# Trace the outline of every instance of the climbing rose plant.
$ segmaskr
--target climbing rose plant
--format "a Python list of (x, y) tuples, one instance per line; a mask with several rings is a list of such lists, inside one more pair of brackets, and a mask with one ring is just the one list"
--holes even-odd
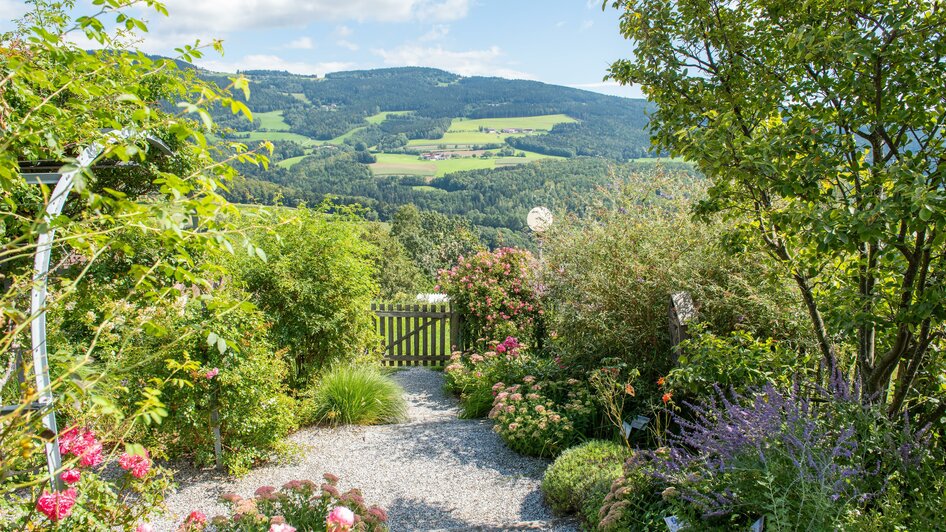
[(59, 449), (65, 465), (59, 476), (66, 488), (56, 491), (46, 484), (32, 491), (0, 498), (0, 515), (4, 515), (4, 524), (12, 524), (12, 529), (38, 530), (103, 531), (120, 529), (129, 530), (154, 511), (160, 509), (173, 481), (170, 472), (154, 465), (147, 450), (137, 445), (128, 445), (128, 452), (122, 452), (116, 461), (113, 453), (108, 453), (96, 433), (89, 428), (75, 426), (64, 431), (59, 441)]
[(537, 268), (534, 258), (528, 251), (512, 248), (502, 248), (495, 251), (482, 251), (470, 257), (460, 257), (455, 267), (440, 272), (437, 290), (450, 296), (452, 302), (464, 313), (466, 332), (472, 339), (493, 340), (500, 341), (511, 335), (527, 342), (533, 338), (538, 320), (543, 313), (539, 300), (538, 287), (534, 273)]

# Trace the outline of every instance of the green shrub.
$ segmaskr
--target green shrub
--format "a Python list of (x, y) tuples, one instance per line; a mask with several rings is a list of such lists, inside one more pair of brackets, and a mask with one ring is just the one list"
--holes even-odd
[(517, 339), (511, 337), (503, 342), (491, 341), (487, 343), (487, 349), (481, 353), (474, 351), (454, 352), (451, 357), (450, 364), (445, 367), (445, 380), (447, 389), (459, 396), (461, 409), (461, 418), (471, 419), (485, 417), (492, 407), (495, 395), (493, 387), (496, 382), (516, 383), (529, 372), (526, 368), (531, 359), (525, 347), (519, 345)]
[(692, 219), (690, 198), (702, 192), (677, 180), (648, 176), (644, 179), (632, 176), (626, 189), (589, 217), (562, 220), (546, 236), (546, 264), (544, 280), (548, 288), (546, 300), (549, 335), (565, 360), (591, 370), (600, 367), (600, 360), (618, 357), (641, 372), (643, 382), (652, 383), (671, 368), (670, 341), (667, 323), (667, 308), (671, 293), (689, 290), (699, 308), (701, 318), (714, 332), (723, 333), (743, 328), (758, 337), (797, 342), (810, 336), (805, 315), (790, 284), (773, 280), (773, 269), (762, 253), (735, 254), (738, 242), (725, 241), (728, 227), (718, 222), (700, 223)]
[(309, 421), (334, 425), (345, 424), (373, 425), (378, 424), (395, 423), (406, 419), (406, 404), (403, 397), (403, 389), (391, 378), (380, 373), (376, 368), (365, 366), (337, 366), (322, 376), (313, 397), (312, 417)]
[(624, 462), (628, 455), (628, 450), (623, 445), (608, 441), (592, 440), (563, 452), (547, 470), (542, 483), (542, 489), (547, 502), (556, 513), (580, 513), (585, 523), (596, 525), (598, 513), (614, 481), (622, 474)]
[(450, 296), (453, 305), (464, 313), (464, 329), (469, 338), (478, 339), (482, 343), (492, 340), (500, 342), (511, 335), (527, 343), (533, 341), (538, 322), (544, 313), (540, 306), (535, 277), (536, 266), (532, 255), (528, 251), (512, 248), (502, 248), (495, 251), (482, 251), (470, 257), (459, 257), (457, 265), (440, 273), (438, 289)]
[(734, 331), (728, 335), (718, 335), (695, 328), (692, 332), (693, 336), (682, 344), (683, 351), (678, 360), (678, 366), (666, 375), (666, 386), (675, 393), (679, 392), (690, 397), (712, 394), (714, 386), (744, 392), (752, 388), (759, 388), (770, 382), (780, 388), (788, 388), (796, 379), (806, 380), (813, 376), (813, 352), (798, 353), (771, 339), (761, 341), (754, 338), (746, 331)]
[[(521, 454), (532, 456), (554, 457), (581, 439), (590, 429), (599, 406), (590, 389), (574, 378), (564, 382), (538, 381), (532, 374), (522, 378), (522, 384), (507, 385), (501, 382), (495, 384), (493, 390), (496, 394), (493, 407), (488, 416), (496, 422), (494, 429), (511, 449)], [(566, 386), (567, 390), (563, 395), (559, 389)]]
[[(158, 454), (174, 458), (189, 457), (202, 466), (214, 463), (214, 441), (210, 413), (217, 407), (224, 451), (223, 462), (232, 474), (245, 473), (249, 467), (286, 450), (281, 440), (298, 426), (293, 399), (287, 395), (285, 355), (271, 344), (266, 316), (247, 301), (249, 295), (231, 286), (215, 289), (212, 298), (193, 289), (153, 303), (112, 299), (112, 293), (91, 279), (81, 289), (71, 293), (51, 324), (51, 337), (62, 350), (55, 360), (80, 360), (85, 346), (94, 337), (99, 346), (94, 368), (104, 376), (98, 384), (99, 402), (107, 401), (109, 411), (118, 411), (124, 405), (137, 405), (156, 401), (165, 417), (131, 427), (132, 435)], [(90, 415), (87, 404), (64, 407), (63, 425), (69, 420), (86, 423), (105, 433), (115, 429), (113, 416)]]
[(253, 300), (272, 321), (271, 337), (276, 345), (289, 348), (289, 382), (295, 389), (303, 389), (306, 381), (337, 362), (350, 362), (355, 358), (368, 358), (378, 350), (378, 340), (373, 326), (370, 304), (378, 290), (371, 258), (372, 248), (360, 235), (360, 224), (337, 215), (329, 216), (321, 212), (295, 208), (291, 211), (261, 215), (258, 220), (247, 222), (263, 224), (267, 230), (252, 230), (254, 242), (262, 251), (258, 254), (267, 258), (265, 262), (258, 257), (242, 255), (236, 263), (237, 280), (253, 295)]

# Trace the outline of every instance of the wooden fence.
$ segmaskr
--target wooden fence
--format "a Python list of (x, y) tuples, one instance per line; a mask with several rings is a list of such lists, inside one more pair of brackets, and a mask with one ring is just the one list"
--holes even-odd
[(372, 307), (376, 330), (384, 340), (385, 351), (384, 364), (394, 366), (427, 366), (444, 364), (449, 358), (454, 346), (461, 346), (460, 329), (461, 316), (448, 304), (428, 305), (402, 305), (375, 303)]

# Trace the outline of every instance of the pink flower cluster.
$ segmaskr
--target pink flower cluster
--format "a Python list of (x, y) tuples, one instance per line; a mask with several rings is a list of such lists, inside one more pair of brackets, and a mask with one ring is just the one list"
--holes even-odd
[(77, 495), (75, 488), (69, 488), (61, 492), (50, 492), (44, 491), (37, 501), (36, 505), (36, 509), (52, 521), (56, 522), (69, 516), (76, 501)]
[(215, 367), (215, 368), (212, 369), (206, 372), (204, 376), (207, 380), (211, 380), (219, 374), (219, 369)]
[(86, 467), (93, 467), (101, 464), (104, 460), (102, 453), (103, 449), (101, 444), (95, 437), (94, 433), (90, 430), (83, 428), (73, 427), (62, 435), (59, 440), (59, 448), (62, 455), (72, 454), (72, 455), (80, 458), (80, 465)]
[(143, 455), (136, 455), (125, 453), (122, 454), (119, 459), (119, 465), (124, 469), (132, 474), (136, 478), (142, 478), (147, 474), (151, 467), (151, 461), (146, 450)]

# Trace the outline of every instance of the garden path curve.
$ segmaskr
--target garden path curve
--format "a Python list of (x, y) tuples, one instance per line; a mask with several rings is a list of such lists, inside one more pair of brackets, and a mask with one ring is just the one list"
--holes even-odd
[(213, 472), (179, 469), (175, 475), (180, 487), (168, 500), (168, 511), (163, 520), (154, 523), (157, 530), (172, 530), (191, 510), (200, 510), (211, 516), (225, 513), (225, 507), (218, 500), (226, 491), (249, 497), (258, 486), (267, 485), (279, 486), (290, 480), (309, 479), (319, 481), (326, 471), (340, 476), (340, 489), (360, 487), (368, 504), (378, 504), (389, 511), (391, 531), (464, 530), (542, 530), (571, 531), (577, 529), (571, 521), (555, 519), (541, 498), (540, 481), (549, 461), (520, 456), (504, 446), (488, 420), (460, 420), (457, 401), (443, 392), (443, 373), (421, 368), (412, 368), (395, 373), (394, 378), (405, 388), (409, 420), (401, 424), (369, 427), (309, 428), (295, 433), (290, 440), (301, 447), (300, 457), (291, 463), (272, 465), (256, 469), (244, 477), (234, 480)]

